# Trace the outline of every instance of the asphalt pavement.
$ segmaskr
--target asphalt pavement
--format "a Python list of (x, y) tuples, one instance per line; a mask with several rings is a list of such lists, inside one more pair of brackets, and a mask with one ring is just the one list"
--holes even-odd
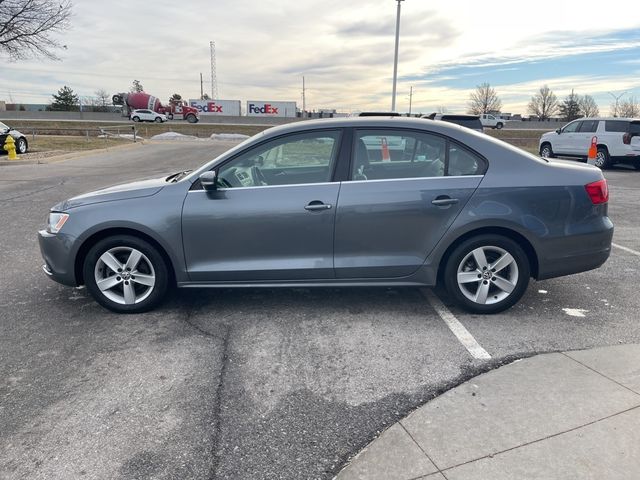
[[(609, 261), (597, 271), (531, 284), (523, 300), (513, 309), (495, 316), (469, 315), (455, 308), (442, 293), (430, 300), (420, 289), (275, 289), (179, 291), (156, 311), (141, 315), (117, 316), (97, 306), (83, 290), (57, 286), (43, 275), (35, 231), (42, 228), (48, 208), (62, 199), (94, 189), (198, 166), (230, 146), (224, 142), (156, 142), (44, 165), (0, 167), (0, 213), (5, 223), (0, 235), (0, 461), (0, 479), (114, 478), (203, 479), (329, 479), (339, 472), (346, 462), (381, 432), (430, 399), (472, 377), (513, 360), (541, 353), (640, 342), (640, 301), (635, 288), (640, 262), (639, 172), (622, 168), (607, 172), (611, 190), (610, 213), (616, 227), (614, 251)], [(453, 320), (491, 357), (481, 359), (471, 354)]]

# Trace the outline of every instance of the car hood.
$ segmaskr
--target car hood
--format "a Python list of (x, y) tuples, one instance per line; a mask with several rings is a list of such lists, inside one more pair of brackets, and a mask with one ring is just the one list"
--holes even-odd
[(87, 193), (68, 199), (53, 207), (52, 210), (63, 211), (81, 206), (104, 202), (152, 196), (158, 192), (167, 185), (164, 177), (138, 181), (110, 187)]
[(557, 132), (555, 131), (548, 131), (550, 132), (546, 132), (542, 134), (542, 137), (546, 137), (548, 136), (557, 134)]

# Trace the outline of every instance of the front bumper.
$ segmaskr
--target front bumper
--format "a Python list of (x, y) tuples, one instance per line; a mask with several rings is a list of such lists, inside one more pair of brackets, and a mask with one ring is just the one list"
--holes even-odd
[(59, 283), (69, 286), (77, 286), (73, 257), (71, 253), (71, 248), (74, 242), (72, 237), (60, 233), (56, 234), (49, 233), (45, 230), (38, 231), (38, 238), (41, 254), (45, 262), (42, 268), (45, 274), (53, 280)]

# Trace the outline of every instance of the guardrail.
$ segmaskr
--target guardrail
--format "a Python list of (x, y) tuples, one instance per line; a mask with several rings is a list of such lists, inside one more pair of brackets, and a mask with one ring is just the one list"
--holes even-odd
[(20, 126), (20, 131), (35, 140), (38, 135), (82, 136), (86, 137), (88, 142), (90, 137), (105, 138), (116, 138), (124, 140), (130, 140), (135, 143), (140, 139), (139, 133), (134, 125), (118, 125), (114, 126), (98, 126), (94, 128), (80, 128), (54, 127), (28, 127)]

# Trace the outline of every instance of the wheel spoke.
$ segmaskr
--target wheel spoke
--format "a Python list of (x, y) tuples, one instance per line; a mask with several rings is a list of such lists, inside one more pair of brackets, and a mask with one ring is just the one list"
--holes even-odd
[(106, 252), (99, 258), (103, 263), (114, 272), (117, 273), (119, 269), (122, 270), (123, 266), (110, 252)]
[(130, 282), (127, 284), (123, 284), (124, 296), (125, 304), (134, 304), (136, 299), (134, 285)]
[(477, 265), (478, 269), (481, 269), (488, 266), (488, 263), (486, 259), (485, 253), (483, 248), (478, 248), (474, 250), (473, 250), (472, 254)]
[(482, 280), (480, 270), (474, 270), (476, 271), (464, 272), (459, 272), (457, 275), (457, 280), (459, 284), (467, 283), (478, 282)]
[(132, 280), (133, 282), (141, 284), (146, 286), (153, 287), (155, 284), (155, 277), (151, 275), (147, 275), (138, 273), (137, 272), (133, 275)]
[(102, 291), (108, 290), (119, 284), (122, 280), (118, 280), (119, 276), (115, 275), (114, 276), (108, 277), (97, 281), (96, 283), (99, 289)]
[(491, 265), (488, 267), (495, 272), (497, 272), (503, 269), (508, 266), (512, 263), (514, 262), (514, 258), (509, 253), (505, 253), (495, 262)]
[(474, 299), (476, 303), (484, 304), (486, 303), (490, 287), (491, 286), (487, 283), (482, 282), (484, 283), (480, 284), (475, 296), (475, 299)]
[(130, 255), (129, 256), (125, 265), (125, 268), (127, 268), (131, 270), (135, 270), (142, 256), (142, 253), (137, 250), (132, 250)]
[(493, 282), (496, 286), (497, 287), (503, 291), (510, 294), (515, 288), (515, 284), (514, 284), (507, 280), (499, 276), (495, 276)]

